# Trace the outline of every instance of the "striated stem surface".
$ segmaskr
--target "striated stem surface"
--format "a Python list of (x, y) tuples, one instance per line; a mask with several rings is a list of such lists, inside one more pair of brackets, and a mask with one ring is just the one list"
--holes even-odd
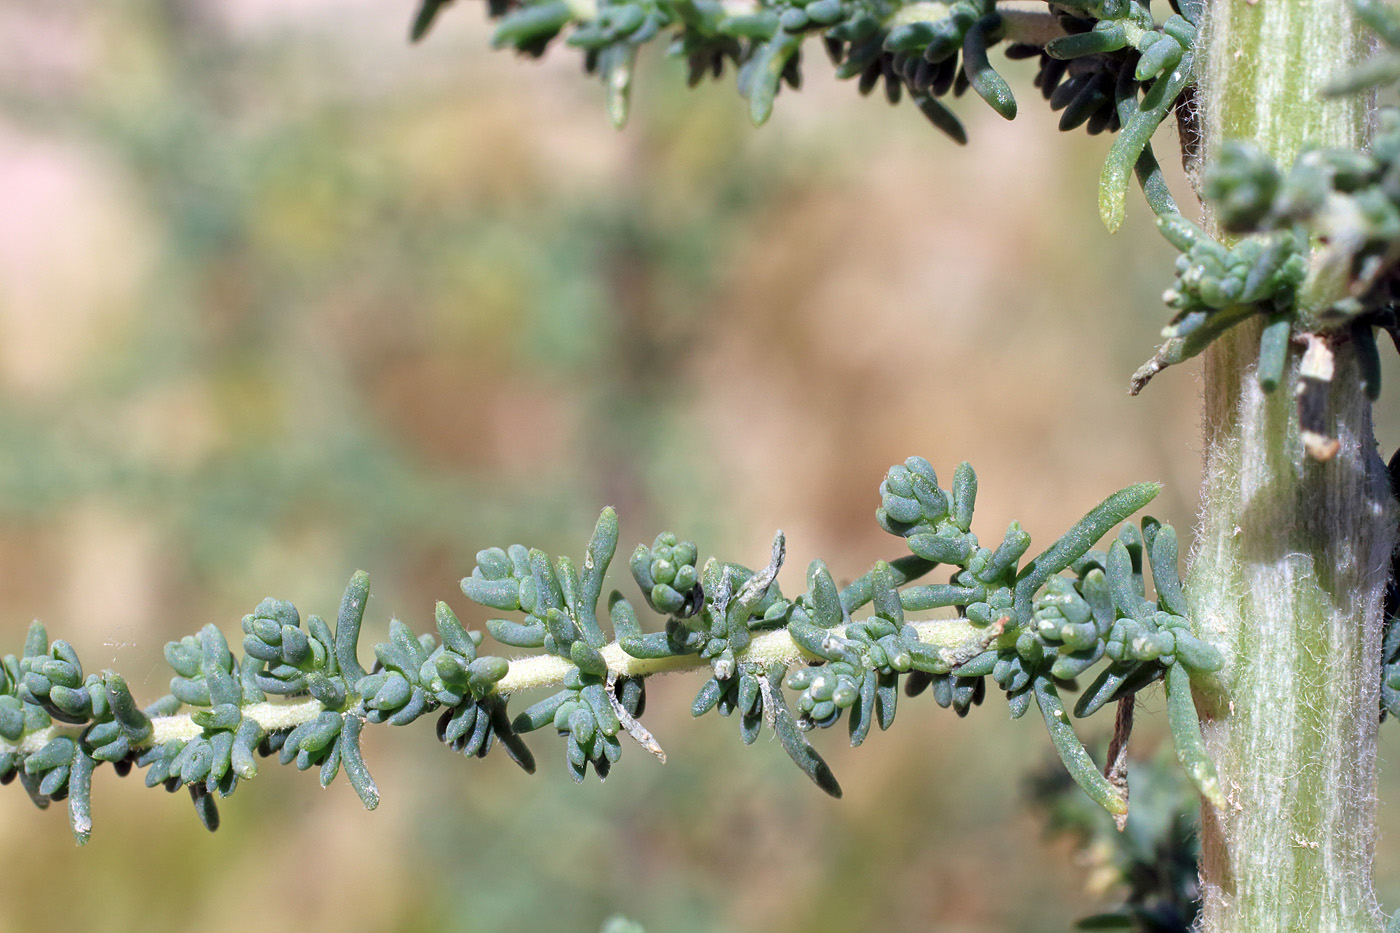
[[(1328, 418), (1341, 449), (1325, 464), (1305, 457), (1295, 415), (1299, 352), (1293, 348), (1288, 377), (1273, 394), (1262, 393), (1255, 379), (1259, 325), (1240, 325), (1210, 350), (1205, 363), (1202, 519), (1188, 587), (1193, 617), (1228, 662), (1214, 683), (1197, 685), (1208, 747), (1216, 761), (1227, 799), (1224, 810), (1205, 805), (1202, 831), (1203, 933), (1380, 931), (1381, 917), (1372, 888), (1381, 604), (1394, 538), (1392, 506), (1384, 465), (1375, 450), (1370, 403), (1361, 389), (1351, 346), (1338, 345)], [(1364, 54), (1365, 44), (1346, 0), (1215, 0), (1209, 10), (1198, 96), (1206, 162), (1224, 140), (1251, 140), (1287, 167), (1305, 144), (1356, 147), (1364, 142), (1371, 102), (1362, 97), (1324, 101), (1317, 89)], [(1303, 301), (1305, 314), (1326, 306), (1334, 297), (1313, 290)]]
[[(1214, 349), (1207, 361), (1207, 452), (1202, 529), (1189, 580), (1193, 617), (1228, 661), (1209, 695), (1202, 691), (1207, 746), (1216, 762), (1228, 804), (1223, 812), (1206, 804), (1203, 814), (1204, 933), (1257, 933), (1261, 931), (1377, 931), (1381, 923), (1372, 889), (1381, 605), (1393, 536), (1387, 482), (1372, 439), (1369, 402), (1358, 388), (1351, 354), (1340, 352), (1332, 410), (1342, 448), (1327, 464), (1306, 460), (1296, 428), (1291, 390), (1264, 395), (1251, 376), (1258, 329), (1243, 326)], [(1288, 385), (1297, 380), (1296, 361)]]

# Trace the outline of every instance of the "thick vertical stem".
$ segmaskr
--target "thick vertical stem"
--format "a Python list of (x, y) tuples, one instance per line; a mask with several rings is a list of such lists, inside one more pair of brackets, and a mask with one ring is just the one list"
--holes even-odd
[(1241, 327), (1212, 352), (1207, 361), (1207, 455), (1202, 528), (1190, 575), (1193, 616), (1228, 659), (1209, 709), (1206, 737), (1229, 802), (1224, 812), (1207, 805), (1203, 814), (1204, 932), (1378, 931), (1379, 916), (1371, 885), (1374, 838), (1380, 606), (1392, 540), (1385, 476), (1371, 437), (1369, 403), (1359, 389), (1350, 353), (1340, 354), (1332, 410), (1342, 447), (1327, 464), (1306, 460), (1296, 426), (1292, 394), (1283, 386), (1266, 396), (1252, 377), (1258, 328)]
[[(1342, 447), (1331, 461), (1318, 463), (1304, 455), (1294, 409), (1299, 365), (1295, 349), (1287, 381), (1269, 395), (1254, 380), (1259, 327), (1240, 326), (1208, 353), (1205, 371), (1205, 466), (1200, 533), (1192, 563), (1190, 594), (1195, 620), (1225, 655), (1228, 664), (1213, 684), (1199, 684), (1208, 744), (1219, 769), (1229, 806), (1203, 810), (1203, 932), (1379, 931), (1382, 921), (1372, 888), (1381, 602), (1394, 533), (1385, 467), (1375, 452), (1369, 402), (1361, 390), (1350, 346), (1338, 346), (1329, 417)], [(1346, 0), (1217, 0), (1210, 7), (1199, 93), (1206, 160), (1223, 140), (1243, 139), (1261, 146), (1287, 167), (1304, 143), (1353, 147), (1363, 142), (1369, 112), (1366, 100), (1325, 101), (1316, 93), (1321, 84), (1365, 51)], [(1331, 301), (1316, 293), (1305, 301), (1310, 312)]]

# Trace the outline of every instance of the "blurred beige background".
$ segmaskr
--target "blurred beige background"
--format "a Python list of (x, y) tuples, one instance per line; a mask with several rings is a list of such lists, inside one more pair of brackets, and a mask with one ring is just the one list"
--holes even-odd
[[(1022, 117), (1008, 125), (972, 99), (959, 106), (973, 143), (958, 150), (907, 105), (891, 108), (834, 82), (820, 49), (809, 48), (804, 92), (782, 94), (769, 127), (749, 128), (731, 78), (687, 92), (680, 62), (644, 55), (629, 128), (617, 134), (572, 49), (533, 63), (490, 51), (483, 8), (461, 0), (418, 48), (406, 43), (410, 1), (0, 0), (0, 631), (14, 653), (33, 617), (77, 646), (89, 668), (119, 667), (142, 698), (166, 692), (162, 644), (212, 621), (234, 636), (241, 616), (270, 593), (326, 615), (356, 567), (374, 579), (368, 635), (379, 638), (394, 614), (423, 631), (439, 598), (481, 623), (456, 586), (479, 548), (516, 541), (576, 555), (604, 503), (620, 507), (625, 552), (667, 527), (730, 559), (762, 563), (775, 527), (788, 533), (790, 589), (815, 555), (847, 579), (900, 549), (872, 520), (885, 468), (917, 452), (945, 475), (967, 458), (982, 479), (977, 530), (994, 541), (1014, 516), (1044, 545), (1113, 488), (1148, 478), (1167, 484), (1152, 512), (1189, 532), (1198, 473), (1194, 370), (1168, 371), (1138, 400), (1126, 397), (1127, 376), (1153, 350), (1172, 258), (1139, 201), (1116, 238), (1098, 227), (1093, 189), (1107, 140), (1059, 134), (1021, 72)], [(962, 721), (922, 697), (905, 703), (896, 728), (851, 751), (839, 730), (818, 739), (847, 791), (840, 803), (818, 794), (768, 739), (744, 749), (733, 722), (688, 717), (696, 682), (676, 677), (652, 685), (649, 723), (671, 756), (664, 767), (633, 747), (605, 786), (571, 784), (552, 736), (534, 738), (541, 773), (525, 779), (506, 758), (464, 762), (433, 741), (429, 724), (373, 731), (366, 752), (385, 802), (367, 815), (349, 788), (271, 765), (222, 805), (223, 829), (204, 834), (186, 801), (98, 772), (93, 842), (75, 849), (61, 812), (36, 812), (16, 785), (0, 795), (0, 902), (11, 929), (258, 929), (590, 931), (615, 910), (660, 931), (765, 930), (1057, 931), (1099, 906), (1064, 844), (1045, 843), (1019, 789), (1050, 748), (1036, 721), (1010, 723), (999, 695)], [(1400, 858), (1388, 833), (1379, 865), (1382, 898), (1400, 902)], [(1160, 739), (1161, 700), (1150, 696), (1137, 744), (1144, 757)], [(1383, 445), (1400, 437), (1392, 391), (1380, 411)], [(1384, 801), (1400, 791), (1387, 769)]]

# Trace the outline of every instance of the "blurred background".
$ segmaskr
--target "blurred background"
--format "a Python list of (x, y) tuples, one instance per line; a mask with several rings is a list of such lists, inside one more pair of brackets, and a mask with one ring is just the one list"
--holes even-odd
[[(373, 575), (367, 637), (382, 637), (393, 615), (424, 631), (440, 598), (477, 626), (485, 619), (457, 589), (480, 548), (517, 542), (578, 555), (602, 504), (620, 508), (624, 553), (667, 528), (728, 559), (763, 564), (775, 528), (788, 533), (790, 590), (816, 555), (846, 580), (901, 550), (872, 520), (885, 468), (918, 453), (946, 476), (966, 458), (982, 479), (976, 528), (990, 541), (1017, 517), (1042, 547), (1112, 489), (1148, 478), (1167, 484), (1151, 510), (1190, 537), (1198, 472), (1195, 370), (1170, 371), (1134, 400), (1124, 387), (1155, 345), (1172, 255), (1135, 200), (1124, 232), (1110, 239), (1097, 222), (1094, 188), (1108, 139), (1060, 134), (1021, 72), (1022, 117), (1008, 125), (973, 99), (960, 107), (973, 143), (959, 150), (912, 108), (862, 99), (809, 47), (804, 92), (782, 94), (770, 125), (754, 131), (731, 80), (687, 91), (683, 65), (654, 51), (639, 64), (631, 125), (616, 133), (572, 49), (535, 62), (489, 52), (484, 8), (462, 0), (416, 48), (405, 41), (413, 0), (0, 1), (0, 632), (15, 653), (32, 617), (77, 647), (89, 669), (119, 668), (146, 700), (167, 692), (162, 644), (214, 621), (229, 635), (267, 594), (328, 615), (356, 567)], [(1010, 722), (999, 695), (962, 721), (924, 697), (904, 702), (896, 728), (851, 751), (839, 730), (817, 739), (847, 791), (839, 803), (819, 794), (768, 739), (744, 749), (733, 721), (689, 718), (694, 678), (654, 681), (648, 723), (670, 755), (664, 767), (633, 747), (604, 786), (569, 782), (556, 739), (535, 737), (540, 773), (526, 779), (504, 756), (466, 762), (434, 742), (429, 724), (369, 731), (366, 754), (385, 801), (367, 814), (346, 784), (270, 766), (223, 805), (220, 832), (205, 834), (185, 800), (98, 772), (93, 842), (75, 849), (62, 812), (36, 812), (16, 785), (0, 795), (0, 902), (13, 929), (230, 929), (295, 930), (593, 931), (616, 911), (659, 931), (808, 930), (1057, 931), (1111, 901), (1065, 842), (1047, 841), (1022, 791), (1051, 750), (1038, 722)], [(1379, 869), (1381, 898), (1400, 903), (1400, 849), (1387, 805)], [(1149, 758), (1164, 732), (1161, 697), (1146, 695), (1134, 752)], [(1386, 453), (1400, 438), (1394, 391), (1382, 404), (1379, 433)], [(1400, 800), (1400, 780), (1386, 768), (1382, 801)], [(1083, 732), (1102, 741), (1111, 725), (1102, 715)]]

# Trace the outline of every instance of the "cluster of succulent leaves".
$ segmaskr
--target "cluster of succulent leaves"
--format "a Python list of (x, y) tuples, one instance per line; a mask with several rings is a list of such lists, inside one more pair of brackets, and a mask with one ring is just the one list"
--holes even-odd
[[(1094, 800), (1114, 813), (1126, 812), (1126, 801), (1093, 764), (1065, 714), (1059, 693), (1098, 666), (1098, 673), (1081, 692), (1073, 712), (1081, 719), (1161, 678), (1165, 681), (1171, 723), (1179, 757), (1206, 797), (1220, 799), (1213, 767), (1203, 750), (1189, 690), (1189, 674), (1219, 669), (1219, 652), (1193, 635), (1177, 571), (1178, 544), (1174, 529), (1147, 517), (1139, 529), (1125, 523), (1107, 552), (1091, 549), (1110, 529), (1148, 503), (1158, 488), (1150, 483), (1127, 487), (1106, 499), (1046, 550), (1022, 565), (1031, 539), (1014, 521), (996, 548), (981, 547), (969, 527), (976, 482), (970, 467), (962, 464), (945, 494), (928, 462), (912, 457), (886, 475), (878, 518), (887, 531), (903, 536), (915, 557), (956, 567), (948, 582), (906, 587), (896, 599), (876, 597), (877, 617), (898, 623), (903, 613), (953, 605), (969, 620), (996, 633), (982, 651), (950, 664), (922, 667), (907, 687), (917, 693), (926, 679), (956, 707), (960, 697), (978, 698), (983, 689), (971, 681), (989, 676), (1006, 695), (1014, 718), (1023, 715), (1034, 699), (1066, 769)], [(1156, 599), (1146, 598), (1144, 567), (1150, 568)], [(881, 581), (878, 566), (872, 588), (878, 595)]]
[[(1380, 390), (1380, 368), (1375, 329), (1386, 330), (1400, 347), (1397, 313), (1400, 299), (1400, 110), (1382, 108), (1369, 150), (1310, 148), (1301, 153), (1287, 172), (1256, 146), (1239, 142), (1225, 144), (1204, 171), (1201, 188), (1224, 232), (1235, 238), (1230, 246), (1219, 242), (1176, 213), (1159, 209), (1157, 223), (1164, 236), (1180, 251), (1175, 284), (1163, 297), (1177, 313), (1163, 333), (1166, 341), (1158, 353), (1134, 378), (1134, 392), (1162, 368), (1195, 355), (1232, 326), (1260, 314), (1267, 319), (1260, 338), (1258, 380), (1264, 391), (1272, 391), (1282, 379), (1291, 339), (1299, 332), (1328, 335), (1331, 340), (1349, 340), (1356, 348), (1364, 387), (1373, 400)], [(1382, 0), (1353, 0), (1355, 11), (1387, 48), (1384, 53), (1334, 81), (1328, 93), (1347, 94), (1400, 81), (1400, 9)], [(1324, 307), (1300, 307), (1299, 290), (1312, 283), (1330, 298)]]
[[(1139, 531), (1128, 525), (1107, 553), (1091, 551), (1093, 543), (1156, 495), (1154, 484), (1129, 487), (1102, 503), (1050, 548), (1022, 566), (1031, 538), (1014, 523), (996, 549), (981, 547), (970, 527), (977, 482), (970, 465), (961, 465), (946, 492), (928, 462), (913, 457), (886, 476), (878, 518), (885, 529), (904, 538), (912, 554), (876, 567), (843, 589), (820, 560), (808, 567), (804, 594), (785, 596), (776, 579), (783, 555), (779, 538), (770, 564), (758, 571), (712, 558), (701, 566), (696, 546), (667, 533), (632, 554), (630, 568), (649, 608), (667, 618), (663, 630), (645, 634), (631, 602), (614, 590), (607, 604), (619, 651), (640, 664), (666, 664), (690, 656), (711, 669), (692, 706), (693, 715), (738, 713), (742, 741), (752, 744), (767, 723), (793, 760), (825, 791), (839, 795), (839, 784), (804, 734), (847, 719), (850, 742), (861, 745), (876, 724), (887, 729), (894, 720), (900, 688), (913, 696), (932, 686), (936, 701), (964, 713), (985, 695), (985, 678), (992, 677), (1019, 718), (1035, 700), (1069, 772), (1103, 806), (1120, 813), (1127, 804), (1092, 762), (1069, 722), (1058, 691), (1103, 661), (1102, 670), (1081, 697), (1075, 712), (1082, 717), (1163, 677), (1180, 678), (1169, 702), (1186, 708), (1177, 745), (1209, 794), (1216, 795), (1184, 678), (1219, 667), (1219, 654), (1191, 634), (1176, 573), (1177, 547), (1173, 530), (1147, 518)], [(618, 718), (607, 705), (605, 639), (597, 618), (601, 572), (616, 540), (615, 517), (603, 513), (581, 573), (566, 558), (556, 562), (518, 546), (481, 552), (479, 567), (462, 583), (466, 595), (495, 609), (524, 612), (524, 621), (494, 620), (487, 625), (495, 638), (519, 648), (541, 648), (572, 666), (561, 691), (527, 709), (514, 722), (521, 733), (551, 724), (568, 739), (570, 774), (580, 779), (588, 762), (604, 776), (617, 752)], [(905, 614), (950, 607), (986, 633), (974, 646), (956, 654), (924, 640)], [(751, 651), (756, 638), (782, 631), (809, 662), (788, 673), (788, 664)], [(948, 583), (914, 584), (940, 564), (953, 569)], [(1144, 597), (1144, 557), (1153, 569), (1157, 600)], [(790, 706), (782, 688), (799, 692)], [(855, 617), (867, 605), (874, 614)]]
[[(1347, 338), (1356, 346), (1366, 391), (1375, 399), (1380, 387), (1380, 366), (1374, 333), (1377, 327), (1396, 334), (1397, 262), (1400, 258), (1400, 111), (1384, 109), (1369, 151), (1317, 148), (1304, 150), (1287, 173), (1253, 144), (1227, 143), (1204, 172), (1202, 188), (1225, 232), (1240, 237), (1230, 246), (1223, 245), (1177, 214), (1158, 216), (1159, 230), (1181, 251), (1176, 282), (1164, 298), (1178, 313), (1164, 333), (1167, 341), (1150, 368), (1157, 369), (1197, 354), (1224, 331), (1255, 315), (1265, 315), (1257, 377), (1264, 390), (1271, 391), (1282, 379), (1290, 337), (1298, 330)], [(1302, 315), (1297, 294), (1308, 278), (1332, 284), (1340, 299)]]
[[(1124, 195), (1135, 165), (1141, 176), (1156, 176), (1149, 140), (1192, 80), (1194, 38), (1203, 3), (1172, 0), (1173, 12), (1161, 23), (1155, 22), (1147, 0), (1055, 0), (1044, 13), (999, 11), (995, 0), (767, 0), (740, 7), (715, 0), (487, 0), (488, 15), (499, 21), (492, 44), (540, 57), (556, 39), (583, 51), (585, 69), (603, 79), (609, 115), (619, 125), (625, 120), (638, 47), (663, 35), (670, 39), (670, 54), (687, 59), (692, 83), (724, 73), (726, 62), (737, 70), (739, 89), (756, 124), (766, 121), (782, 86), (800, 87), (803, 40), (819, 36), (841, 79), (856, 79), (863, 94), (882, 84), (888, 101), (895, 104), (906, 94), (935, 126), (960, 143), (967, 140), (962, 124), (943, 100), (971, 89), (1007, 120), (1015, 116), (1018, 106), (1010, 86), (989, 60), (989, 51), (1003, 41), (1009, 59), (1040, 58), (1037, 86), (1061, 116), (1062, 130), (1085, 126), (1090, 133), (1123, 130), (1105, 162), (1100, 206), (1110, 229), (1121, 223)], [(423, 37), (448, 0), (422, 0), (411, 33), (415, 39)], [(1158, 177), (1156, 193), (1170, 202)]]
[[(1135, 374), (1131, 387), (1135, 395), (1160, 370), (1198, 355), (1230, 328), (1258, 314), (1268, 319), (1261, 338), (1260, 364), (1255, 373), (1263, 389), (1271, 392), (1281, 381), (1296, 320), (1296, 295), (1307, 274), (1308, 238), (1290, 229), (1276, 230), (1238, 240), (1231, 246), (1223, 245), (1178, 213), (1159, 214), (1157, 224), (1164, 237), (1182, 253), (1177, 259), (1175, 283), (1163, 295), (1165, 303), (1177, 313), (1162, 331), (1164, 342), (1152, 359)], [(1206, 177), (1217, 178), (1216, 165), (1212, 165)], [(1233, 148), (1228, 149), (1222, 160), (1228, 162)]]
[[(0, 784), (19, 779), (38, 807), (67, 798), (73, 832), (81, 845), (91, 832), (91, 778), (96, 766), (109, 761), (120, 776), (144, 768), (146, 786), (187, 787), (205, 827), (216, 830), (219, 818), (215, 801), (258, 773), (258, 758), (273, 755), (303, 771), (316, 766), (324, 787), (342, 770), (368, 809), (378, 805), (379, 794), (361, 755), (360, 736), (366, 721), (403, 725), (442, 707), (439, 738), (468, 755), (484, 755), (497, 739), (523, 768), (533, 771), (534, 761), (505, 718), (505, 699), (492, 691), (509, 666), (502, 658), (478, 657), (479, 633), (467, 633), (444, 604), (438, 604), (437, 635), (414, 636), (400, 621), (391, 622), (389, 641), (375, 645), (376, 667), (367, 673), (357, 659), (357, 642), (370, 584), (362, 571), (349, 581), (334, 630), (315, 614), (303, 623), (292, 604), (268, 598), (243, 620), (243, 657), (237, 657), (220, 631), (212, 625), (165, 647), (165, 658), (175, 672), (168, 695), (141, 709), (121, 676), (111, 671), (86, 675), (74, 648), (62, 639), (50, 644), (42, 623), (32, 624), (22, 656), (6, 655), (0, 680)], [(269, 697), (297, 698), (296, 703), (269, 702)], [(79, 728), (70, 731), (54, 727), (54, 722)]]
[[(1180, 592), (1175, 532), (1151, 519), (1123, 527), (1107, 552), (1091, 550), (1096, 541), (1154, 497), (1154, 484), (1130, 486), (1102, 502), (1049, 548), (1025, 562), (1031, 538), (1014, 522), (996, 547), (983, 547), (970, 529), (978, 482), (964, 463), (946, 491), (926, 460), (912, 458), (890, 470), (881, 487), (880, 524), (906, 542), (909, 552), (841, 588), (820, 560), (809, 566), (804, 593), (785, 597), (777, 581), (784, 553), (780, 534), (770, 564), (758, 570), (711, 558), (701, 564), (696, 546), (667, 533), (634, 551), (629, 566), (647, 607), (666, 619), (660, 631), (644, 631), (632, 602), (614, 589), (605, 601), (611, 635), (599, 616), (605, 576), (619, 540), (616, 514), (604, 509), (580, 565), (517, 545), (483, 550), (461, 588), (468, 597), (499, 612), (517, 614), (486, 623), (495, 639), (514, 649), (535, 648), (542, 654), (513, 660), (480, 653), (482, 633), (466, 631), (446, 604), (437, 604), (436, 633), (417, 635), (394, 619), (369, 671), (359, 664), (358, 643), (370, 582), (362, 571), (349, 582), (334, 626), (270, 598), (244, 618), (241, 658), (214, 625), (166, 646), (172, 692), (142, 710), (118, 673), (87, 673), (72, 646), (33, 624), (22, 656), (6, 656), (0, 676), (0, 783), (18, 779), (39, 806), (67, 798), (73, 830), (81, 843), (90, 833), (90, 777), (102, 762), (124, 775), (143, 768), (147, 786), (187, 787), (206, 827), (218, 826), (217, 800), (257, 773), (258, 758), (273, 755), (330, 783), (341, 770), (368, 808), (379, 796), (361, 755), (360, 737), (366, 722), (404, 725), (434, 713), (438, 738), (457, 752), (479, 758), (498, 745), (529, 773), (535, 763), (521, 735), (548, 727), (563, 740), (567, 772), (581, 781), (590, 766), (602, 779), (622, 754), (621, 732), (660, 752), (639, 720), (645, 709), (645, 676), (666, 670), (707, 669), (691, 711), (738, 715), (742, 740), (751, 744), (767, 725), (793, 760), (825, 791), (839, 796), (837, 780), (806, 736), (846, 719), (852, 745), (893, 724), (899, 695), (929, 691), (939, 704), (964, 714), (983, 699), (989, 676), (1019, 718), (1035, 701), (1067, 770), (1095, 801), (1117, 814), (1127, 810), (1124, 796), (1094, 765), (1070, 722), (1059, 693), (1099, 668), (1073, 709), (1081, 717), (1163, 678), (1178, 752), (1203, 793), (1218, 797), (1190, 697), (1189, 673), (1216, 669), (1221, 657), (1192, 634)], [(924, 636), (912, 614), (950, 608), (982, 633), (953, 647)], [(510, 716), (511, 693), (534, 684), (554, 687), (551, 695)], [(946, 582), (915, 583), (941, 565), (951, 572)], [(1150, 567), (1156, 599), (1145, 596), (1144, 567)], [(531, 681), (520, 673), (532, 664), (549, 672)]]

